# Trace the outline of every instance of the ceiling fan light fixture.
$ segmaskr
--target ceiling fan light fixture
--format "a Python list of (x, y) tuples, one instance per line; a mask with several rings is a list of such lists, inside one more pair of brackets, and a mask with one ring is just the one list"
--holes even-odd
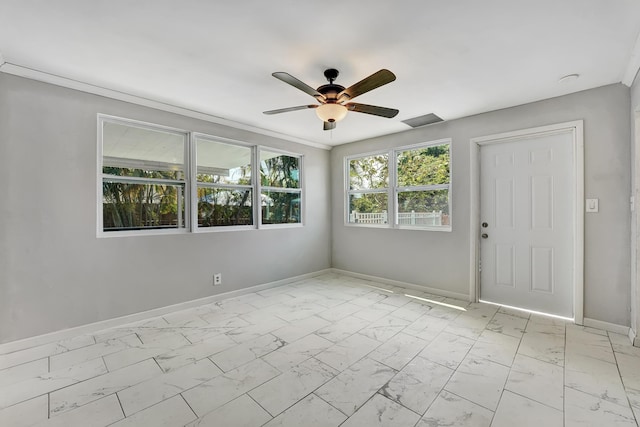
[(347, 114), (347, 108), (343, 105), (335, 103), (326, 103), (319, 106), (315, 109), (318, 117), (324, 122), (329, 122), (331, 123), (341, 121)]

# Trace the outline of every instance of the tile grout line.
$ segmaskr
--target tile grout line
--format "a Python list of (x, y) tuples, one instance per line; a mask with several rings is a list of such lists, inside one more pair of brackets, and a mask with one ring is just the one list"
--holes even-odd
[[(221, 371), (221, 375), (223, 375), (227, 373), (210, 358), (214, 355), (209, 355), (211, 356), (208, 356), (201, 360), (208, 359), (215, 367)], [(248, 362), (246, 363), (250, 363), (252, 362)], [(240, 365), (243, 366), (245, 365)], [(236, 369), (238, 368), (233, 368)]]
[[(492, 411), (493, 415), (492, 416), (492, 423), (493, 421), (493, 417), (494, 419), (497, 412), (504, 395), (504, 392), (507, 391), (505, 387), (506, 387), (508, 381), (509, 375), (511, 371), (511, 367), (509, 367), (509, 372), (506, 377), (500, 393), (500, 396), (496, 404), (495, 410)], [(476, 404), (478, 403), (474, 402), (472, 402)], [(481, 405), (479, 405), (483, 407), (485, 406)], [(487, 409), (489, 408), (484, 407)], [(515, 355), (514, 358), (515, 360)]]
[[(519, 396), (523, 398), (539, 404), (551, 409), (564, 413), (564, 410), (561, 410), (551, 406), (545, 403), (530, 397), (524, 395), (518, 392), (512, 390), (504, 389), (504, 391), (507, 391), (511, 393)], [(564, 404), (564, 398), (563, 400), (563, 406)]]
[(183, 392), (178, 393), (178, 394), (186, 404), (192, 412), (196, 418), (196, 420), (200, 418), (198, 416), (197, 414), (194, 409), (193, 409), (189, 403), (185, 398), (182, 393), (187, 390), (183, 390)]
[[(338, 374), (335, 375), (335, 376), (316, 388), (315, 390), (304, 397), (299, 399), (294, 403), (286, 409), (280, 412), (278, 416), (287, 411), (294, 406), (310, 396), (313, 395), (330, 406), (336, 409), (340, 413), (341, 413), (348, 418), (342, 423), (346, 422), (357, 413), (377, 394), (379, 394), (386, 399), (397, 404), (402, 407), (414, 413), (419, 415), (418, 413), (405, 406), (401, 403), (381, 394), (380, 392), (381, 388), (377, 391), (364, 402), (358, 408), (351, 416), (348, 416), (343, 412), (328, 402), (327, 402), (319, 396), (315, 394), (318, 389), (341, 373), (346, 371), (352, 366), (366, 359), (370, 359), (375, 361), (379, 363), (392, 369), (395, 373), (392, 378), (396, 376), (400, 372), (410, 363), (418, 357), (421, 357), (420, 354), (427, 347), (439, 336), (444, 332), (444, 330), (439, 332), (434, 338), (427, 342), (425, 346), (415, 355), (399, 370), (389, 366), (385, 363), (376, 360), (371, 357), (371, 354), (384, 345), (392, 340), (406, 329), (408, 325), (406, 325), (397, 332), (393, 334), (390, 338), (384, 341), (375, 340), (380, 344), (357, 360), (353, 362), (348, 364), (342, 371), (337, 370)], [(553, 409), (557, 409), (550, 406), (546, 404), (507, 389), (506, 388), (509, 376), (505, 379), (497, 406), (496, 407), (496, 411), (491, 410), (468, 399), (462, 397), (445, 389), (446, 385), (450, 380), (451, 378), (460, 367), (459, 363), (456, 368), (451, 370), (453, 371), (449, 379), (445, 385), (441, 387), (435, 399), (433, 399), (425, 411), (425, 415), (427, 413), (433, 404), (439, 397), (443, 392), (451, 393), (452, 395), (456, 396), (465, 401), (473, 403), (473, 404), (486, 409), (492, 413), (492, 418), (491, 422), (493, 422), (493, 419), (502, 400), (505, 390), (507, 390), (512, 393), (521, 397), (540, 404)], [(570, 348), (569, 343), (567, 338), (568, 334), (568, 330), (567, 325), (563, 323), (563, 339), (564, 337), (563, 348), (564, 352), (563, 359), (564, 365), (560, 367), (556, 364), (543, 360), (538, 359), (532, 356), (528, 356), (523, 354), (521, 356), (547, 364), (555, 366), (562, 368), (563, 372), (563, 380), (562, 384), (563, 396), (562, 408), (563, 418), (563, 425), (567, 424), (566, 423), (566, 415), (565, 411), (566, 407), (566, 399), (565, 392), (567, 388), (566, 381), (566, 371), (567, 349)], [(354, 298), (345, 301), (332, 307), (327, 307), (321, 304), (323, 308), (323, 311), (313, 314), (307, 318), (317, 317), (321, 319), (326, 320), (331, 325), (339, 324), (341, 320), (333, 321), (322, 318), (319, 314), (331, 310), (335, 307), (348, 303), (358, 298), (362, 298), (362, 295), (359, 295)], [(513, 368), (513, 361), (519, 354), (519, 350), (522, 346), (523, 340), (526, 336), (526, 328), (533, 323), (530, 317), (526, 319), (526, 321), (524, 329), (525, 329), (520, 337), (518, 344), (515, 350), (515, 354), (511, 366), (501, 365), (509, 368), (509, 375)], [(616, 367), (618, 372), (618, 376), (624, 388), (624, 381), (622, 378), (620, 366), (618, 363), (618, 356), (614, 350), (613, 350)], [(359, 333), (364, 329), (369, 327), (378, 320), (371, 321), (366, 319), (361, 319), (366, 321), (368, 325), (353, 333), (349, 335), (346, 339), (356, 334), (367, 336)], [(49, 391), (47, 394), (47, 400), (48, 418), (51, 418), (51, 394), (55, 391)], [(633, 411), (633, 407), (630, 403), (630, 398), (628, 393), (626, 393), (626, 387), (625, 392), (627, 400), (629, 407), (632, 412), (633, 416), (637, 424), (637, 420), (635, 412)], [(395, 309), (388, 313), (381, 317), (383, 318), (389, 316), (397, 317), (392, 314), (406, 306), (406, 304), (402, 305), (404, 306), (395, 307)], [(315, 335), (324, 338), (319, 335), (315, 333), (321, 328), (319, 328), (314, 331), (307, 333), (304, 337), (293, 340), (292, 339), (292, 343), (297, 341), (305, 337), (311, 335)], [(47, 369), (50, 373), (51, 367), (51, 359), (53, 355), (47, 356), (47, 362), (48, 366)], [(197, 417), (197, 415), (191, 406), (186, 400), (182, 392), (180, 392), (181, 397), (187, 404), (192, 411)], [(253, 397), (249, 396), (249, 392), (255, 389), (254, 388), (242, 394), (247, 394), (257, 405), (264, 409)], [(263, 360), (264, 355), (271, 354), (279, 349), (276, 349), (266, 354), (261, 356), (254, 359), (253, 360), (261, 359), (266, 363), (270, 365), (269, 363)], [(123, 407), (119, 397), (118, 392), (115, 392), (116, 396), (118, 399), (122, 412), (124, 413)], [(223, 371), (211, 360), (211, 356), (207, 356), (210, 362), (215, 366), (222, 371), (222, 375), (224, 375), (224, 371)], [(158, 361), (153, 356), (154, 361), (160, 368), (160, 374), (161, 376), (164, 372), (158, 363)], [(472, 347), (464, 353), (463, 361), (471, 352)], [(611, 349), (613, 346), (611, 338), (607, 333), (608, 342)], [(178, 332), (185, 338), (185, 340), (191, 344), (185, 346), (194, 345), (190, 340), (186, 338), (182, 332)], [(370, 306), (364, 307), (360, 307), (359, 311), (366, 310), (377, 303), (375, 303)], [(144, 344), (138, 332), (134, 333), (139, 341)], [(343, 338), (336, 343), (332, 341), (330, 347), (334, 346), (344, 340)], [(495, 318), (499, 311), (498, 309), (493, 315), (489, 323)], [(163, 316), (162, 320), (171, 327), (171, 323), (169, 322)], [(105, 367), (106, 367), (105, 359), (105, 355), (100, 356)], [(450, 320), (445, 318), (447, 324), (451, 324), (455, 319)], [(320, 293), (314, 292), (313, 288), (311, 292), (320, 296), (321, 297), (325, 297)], [(470, 338), (461, 335), (453, 334), (453, 335), (467, 339)], [(294, 296), (291, 298), (301, 298), (305, 295), (300, 294), (298, 296)], [(260, 311), (266, 307), (260, 308), (254, 307), (255, 311)], [(451, 369), (450, 367), (434, 362), (432, 362), (438, 365)], [(265, 334), (268, 335), (275, 335), (274, 331), (271, 331)], [(477, 339), (471, 339), (474, 343), (474, 345), (480, 341), (476, 338)], [(407, 334), (414, 338), (421, 338), (417, 335)], [(159, 327), (158, 330), (166, 330), (170, 328)], [(91, 337), (95, 344), (97, 343), (95, 336)], [(60, 388), (63, 389), (77, 384), (79, 383), (75, 383), (68, 386)], [(297, 322), (286, 322), (294, 326)], [(63, 354), (69, 351), (77, 350), (75, 349), (71, 350), (67, 350), (59, 354)], [(298, 287), (301, 291), (305, 289), (303, 286)], [(276, 371), (280, 371), (280, 374), (275, 377), (276, 378), (283, 373), (280, 369)], [(87, 381), (91, 379), (96, 377), (92, 377), (85, 380), (79, 382)], [(99, 375), (97, 377), (107, 374), (111, 371), (107, 371), (107, 373)], [(399, 319), (405, 320), (409, 322), (409, 320), (398, 317)], [(483, 332), (487, 330), (487, 326), (485, 326)], [(417, 319), (409, 323), (410, 325), (417, 320)], [(317, 354), (310, 357), (314, 359)], [(230, 402), (228, 402), (223, 405), (218, 406), (222, 407)], [(494, 360), (489, 359), (485, 359), (491, 362)], [(237, 343), (237, 345), (241, 345), (245, 343)], [(584, 394), (591, 396), (588, 392)], [(261, 384), (255, 387), (257, 388), (263, 384)], [(262, 298), (268, 298), (266, 297), (261, 295)], [(512, 335), (503, 334), (506, 336), (510, 336)], [(139, 332), (143, 330), (139, 328)], [(420, 423), (421, 418), (417, 423)], [(265, 410), (268, 414), (270, 412)], [(483, 359), (486, 358), (479, 356)], [(517, 315), (512, 317), (518, 317)], [(423, 357), (423, 359), (429, 360), (427, 359)], [(264, 382), (270, 381), (270, 379)], [(373, 293), (374, 291), (368, 292)], [(350, 317), (353, 313), (349, 315)], [(81, 348), (87, 346), (82, 346)], [(239, 397), (243, 395), (237, 396)], [(232, 399), (232, 401), (236, 399)], [(214, 409), (217, 410), (218, 408)]]
[[(506, 366), (488, 359), (484, 357), (478, 356), (482, 359), (508, 368), (509, 372), (506, 377), (500, 393), (500, 397), (497, 402), (495, 410), (493, 410), (483, 405), (465, 398), (446, 389), (448, 383), (458, 370), (463, 361), (471, 354), (471, 351), (477, 342), (479, 342), (479, 337), (473, 341), (475, 341), (473, 345), (469, 348), (449, 379), (444, 385), (438, 395), (438, 396), (444, 391), (452, 394), (464, 400), (489, 410), (492, 414), (492, 418), (491, 423), (492, 423), (505, 391), (509, 375), (513, 365), (513, 360), (511, 366)], [(483, 330), (483, 333), (487, 328), (487, 327), (495, 317), (495, 315), (499, 312), (499, 308), (493, 315)], [(521, 343), (522, 336), (518, 342), (518, 346), (514, 355), (514, 360)], [(527, 318), (527, 324), (525, 324), (525, 330), (529, 320)], [(428, 412), (428, 408), (425, 413)], [(523, 335), (524, 337), (524, 330)], [(465, 338), (469, 337), (462, 337)]]
[(161, 375), (163, 375), (167, 373), (168, 372), (165, 372), (161, 365), (160, 365), (156, 359), (157, 356), (152, 357), (150, 358), (153, 359), (155, 363), (159, 368), (161, 372), (160, 376)]
[(345, 421), (342, 421), (344, 422), (339, 425), (341, 425), (348, 420), (351, 416), (350, 416), (346, 414), (340, 409), (326, 400), (322, 398), (322, 397), (315, 393), (315, 389), (311, 394), (312, 394), (319, 399), (336, 410), (340, 413), (347, 417)]
[[(389, 380), (366, 401), (361, 407), (362, 407), (377, 395), (379, 395), (384, 398), (419, 416), (418, 423), (422, 418), (424, 414), (433, 403), (434, 399), (431, 403), (427, 408), (423, 414), (421, 414), (410, 408), (406, 406), (401, 402), (394, 400), (381, 392), (388, 384), (390, 380)], [(440, 393), (438, 391), (438, 396)]]
[(122, 403), (118, 394), (118, 392), (114, 393), (119, 404), (123, 417), (124, 420), (125, 418), (126, 420), (127, 416), (122, 405)]
[(463, 400), (485, 409), (489, 411), (494, 415), (496, 411), (489, 408), (481, 404), (477, 403), (451, 391), (447, 390), (446, 389), (446, 385), (445, 385), (439, 394), (443, 391), (444, 391), (457, 397)]
[(624, 390), (628, 405), (632, 415), (636, 423), (636, 424), (640, 425), (636, 416), (636, 414), (630, 401), (628, 391), (627, 393), (627, 388), (621, 374), (617, 356), (616, 357), (616, 353), (613, 349), (613, 346), (610, 339), (609, 335), (607, 333), (607, 338), (611, 347), (613, 353), (617, 371)]
[[(281, 411), (281, 412), (274, 416), (263, 406), (247, 392), (243, 394), (245, 395), (253, 401), (271, 417), (271, 420), (267, 421), (269, 422), (285, 412), (293, 406), (305, 398), (306, 398), (306, 396), (301, 399), (297, 401), (292, 405)], [(235, 398), (237, 399), (241, 397), (242, 397), (242, 395)]]
[[(518, 341), (518, 345), (514, 354), (513, 355), (513, 359), (511, 362), (511, 366), (509, 366), (509, 372), (502, 388), (502, 392), (498, 401), (498, 407), (500, 404), (501, 399), (502, 401), (502, 396), (504, 395), (504, 391), (507, 390), (507, 385), (509, 382), (509, 376), (511, 376), (511, 370), (513, 369), (513, 365), (516, 361), (516, 357), (518, 357), (518, 349), (519, 351), (522, 344), (522, 340), (524, 340), (524, 334), (526, 334), (527, 328), (531, 317), (528, 317), (526, 322), (522, 331), (522, 335), (520, 335), (520, 339)], [(500, 311), (499, 308), (490, 320), (493, 320)], [(514, 391), (509, 390), (509, 392), (514, 393)], [(564, 391), (563, 393), (563, 403), (564, 401)], [(496, 413), (498, 409), (496, 405)], [(528, 357), (524, 355), (520, 356)], [(525, 395), (521, 397), (526, 397)], [(495, 411), (494, 414), (495, 417)]]

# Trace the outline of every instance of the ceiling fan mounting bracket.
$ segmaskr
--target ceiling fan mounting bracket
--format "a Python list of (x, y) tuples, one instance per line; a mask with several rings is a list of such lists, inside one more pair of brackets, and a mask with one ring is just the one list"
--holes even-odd
[(324, 75), (325, 77), (329, 82), (331, 85), (336, 80), (339, 74), (338, 70), (333, 68), (329, 68), (324, 71)]

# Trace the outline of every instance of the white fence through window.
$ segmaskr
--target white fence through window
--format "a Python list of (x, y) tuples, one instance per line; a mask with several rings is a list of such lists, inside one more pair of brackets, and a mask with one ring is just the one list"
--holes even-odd
[[(398, 219), (398, 225), (436, 226), (441, 226), (443, 222), (443, 218), (442, 211), (420, 212), (411, 211), (411, 212), (397, 213)], [(386, 211), (374, 213), (361, 213), (353, 210), (350, 214), (349, 223), (368, 224), (386, 224), (388, 221), (388, 216)]]

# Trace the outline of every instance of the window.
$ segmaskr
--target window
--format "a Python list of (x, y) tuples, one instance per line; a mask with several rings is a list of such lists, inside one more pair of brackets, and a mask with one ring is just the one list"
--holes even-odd
[(450, 160), (449, 143), (401, 150), (396, 150), (397, 168), (397, 178), (396, 195), (397, 205), (396, 224), (400, 226), (423, 227), (449, 227), (450, 223), (449, 195), (450, 189)]
[(364, 156), (347, 158), (348, 168), (347, 199), (347, 224), (373, 225), (402, 228), (415, 228), (451, 231), (450, 212), (450, 140), (442, 140), (408, 147), (402, 147), (388, 152)]
[(274, 224), (301, 223), (301, 186), (300, 177), (301, 157), (278, 153), (266, 150), (260, 150), (261, 207), (261, 218), (262, 224)]
[(137, 230), (182, 229), (186, 228), (187, 206), (185, 202), (186, 186), (186, 175), (185, 158), (187, 135), (176, 131), (126, 123), (104, 121), (102, 129), (102, 188), (101, 219), (103, 232)]
[(200, 134), (100, 115), (99, 120), (99, 145), (98, 236), (125, 235), (240, 228), (255, 228), (286, 224), (302, 224), (302, 156)]
[(220, 142), (206, 137), (198, 136), (194, 139), (196, 143), (197, 169), (196, 179), (197, 183), (197, 227), (210, 227), (254, 224), (253, 213), (252, 148)]
[(362, 224), (388, 224), (388, 197), (389, 175), (389, 155), (385, 153), (350, 159), (349, 163), (348, 200), (348, 222)]

